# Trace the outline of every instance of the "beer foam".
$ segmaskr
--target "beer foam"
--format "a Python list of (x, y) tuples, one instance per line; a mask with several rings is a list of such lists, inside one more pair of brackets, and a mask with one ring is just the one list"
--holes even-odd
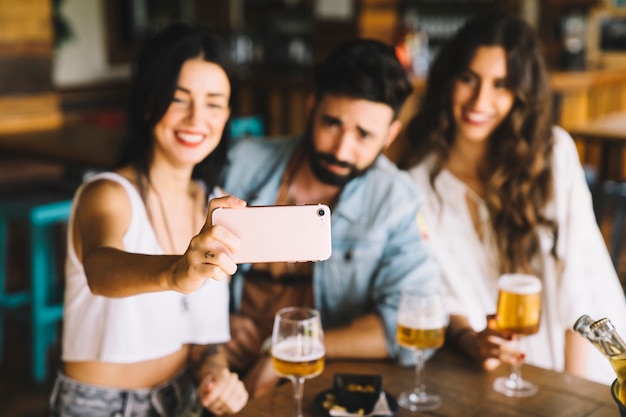
[(317, 338), (305, 336), (290, 336), (272, 347), (272, 356), (281, 360), (293, 362), (303, 362), (312, 361), (324, 356), (325, 350), (323, 343)]
[(541, 292), (542, 288), (541, 280), (535, 276), (522, 274), (503, 274), (498, 281), (498, 290), (504, 291), (515, 294), (535, 294)]
[(442, 314), (427, 316), (420, 316), (417, 314), (410, 312), (402, 312), (398, 314), (398, 324), (412, 329), (429, 330), (440, 329), (446, 326), (446, 317)]

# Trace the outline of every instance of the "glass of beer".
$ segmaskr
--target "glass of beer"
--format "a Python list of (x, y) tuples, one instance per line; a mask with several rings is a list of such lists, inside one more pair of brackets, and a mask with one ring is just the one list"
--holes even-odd
[(313, 309), (298, 307), (287, 307), (278, 311), (275, 316), (272, 337), (272, 346), (271, 351), (274, 368), (280, 376), (290, 379), (293, 387), (294, 405), (294, 417), (302, 417), (302, 405), (303, 385), (305, 380), (320, 375), (324, 369), (325, 353), (323, 334), (319, 312)]
[(403, 289), (398, 312), (397, 341), (400, 345), (413, 351), (415, 358), (415, 382), (413, 390), (400, 393), (398, 400), (399, 405), (412, 411), (429, 411), (437, 409), (441, 403), (440, 396), (426, 392), (424, 374), (425, 354), (427, 350), (440, 348), (443, 344), (447, 316), (444, 309), (441, 293), (426, 295), (414, 289)]
[[(498, 330), (513, 334), (513, 341), (518, 342), (521, 337), (536, 334), (539, 329), (541, 312), (542, 284), (539, 278), (531, 275), (519, 274), (503, 274), (498, 281), (498, 297), (496, 317), (496, 325)], [(524, 397), (534, 395), (537, 391), (536, 385), (522, 378), (521, 373), (521, 362), (514, 362), (509, 377), (499, 377), (494, 382), (494, 390), (510, 397)]]

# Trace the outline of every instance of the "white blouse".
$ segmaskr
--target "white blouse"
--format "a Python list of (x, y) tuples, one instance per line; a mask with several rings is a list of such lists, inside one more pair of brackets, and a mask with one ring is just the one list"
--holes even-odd
[[(541, 367), (562, 371), (564, 367), (565, 333), (581, 315), (587, 314), (594, 319), (609, 317), (621, 335), (626, 339), (626, 299), (594, 216), (591, 197), (573, 140), (569, 134), (559, 127), (554, 127), (555, 143), (553, 155), (554, 199), (547, 207), (546, 214), (558, 222), (559, 232), (557, 251), (560, 265), (550, 254), (554, 239), (544, 227), (540, 231), (541, 256), (534, 262), (539, 262), (544, 289), (543, 294), (542, 320), (538, 334), (521, 339), (521, 348), (526, 354), (526, 362)], [(410, 175), (426, 195), (427, 201), (423, 213), (431, 249), (440, 266), (447, 293), (447, 303), (450, 313), (466, 316), (474, 329), (481, 332), (486, 326), (486, 315), (495, 313), (497, 298), (496, 281), (499, 277), (498, 266), (493, 244), (493, 236), (486, 205), (479, 197), (449, 171), (444, 169), (435, 179), (436, 192), (430, 185), (429, 172), (433, 161), (428, 159), (409, 170)], [(588, 378), (609, 385), (616, 377), (606, 358), (592, 348), (593, 353), (588, 366)], [(483, 238), (477, 235), (465, 197), (477, 202)]]

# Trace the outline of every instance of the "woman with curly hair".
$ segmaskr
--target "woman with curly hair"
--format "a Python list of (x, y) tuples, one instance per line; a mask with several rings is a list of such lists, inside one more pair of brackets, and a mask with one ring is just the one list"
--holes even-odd
[[(522, 18), (501, 14), (488, 14), (471, 18), (442, 49), (432, 64), (420, 110), (407, 127), (411, 147), (401, 164), (428, 196), (428, 202), (423, 213), (433, 253), (439, 262), (448, 293), (451, 318), (448, 339), (489, 371), (501, 361), (511, 363), (522, 360), (538, 366), (568, 372), (609, 384), (615, 377), (606, 360), (583, 338), (571, 330), (576, 319), (584, 313), (596, 318), (610, 317), (626, 336), (626, 300), (594, 216), (591, 199), (573, 140), (563, 129), (552, 125), (552, 100), (548, 77), (534, 30)], [(492, 326), (497, 300), (496, 280), (503, 273), (523, 273), (537, 275), (543, 282), (543, 308), (539, 333), (521, 340), (519, 350), (510, 341), (512, 335), (499, 331)]]

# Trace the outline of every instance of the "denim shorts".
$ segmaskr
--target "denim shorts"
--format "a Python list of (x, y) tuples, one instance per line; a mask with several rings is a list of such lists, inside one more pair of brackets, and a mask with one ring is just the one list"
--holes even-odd
[(195, 384), (187, 371), (182, 371), (170, 380), (151, 389), (120, 389), (87, 384), (70, 378), (59, 372), (54, 384), (50, 400), (51, 417), (77, 417), (81, 416), (100, 417), (192, 417), (202, 416), (202, 407), (198, 402)]

